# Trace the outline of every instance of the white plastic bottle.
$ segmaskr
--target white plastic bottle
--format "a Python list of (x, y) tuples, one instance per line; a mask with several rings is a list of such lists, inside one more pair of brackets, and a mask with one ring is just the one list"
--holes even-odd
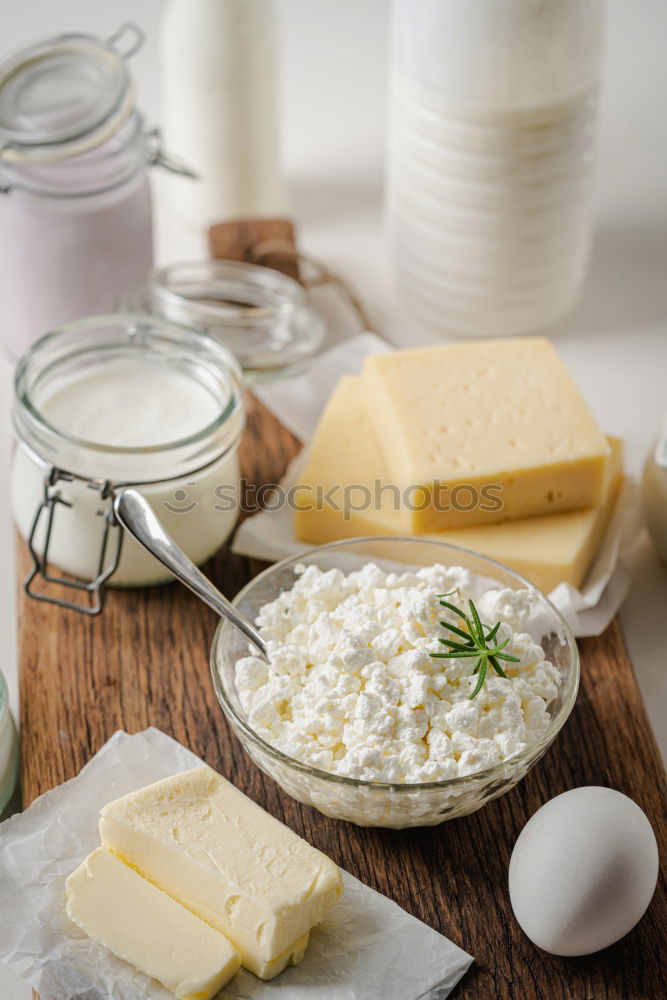
[(586, 271), (591, 240), (594, 144), (603, 11), (603, 0), (393, 0), (393, 54), (391, 63), (387, 205), (395, 276), (408, 322), (444, 335), (496, 336), (529, 333), (552, 328), (573, 306)]
[(161, 32), (162, 117), (164, 137), (199, 176), (198, 182), (173, 185), (168, 178), (161, 187), (161, 210), (159, 222), (159, 255), (163, 262), (208, 256), (207, 231), (211, 223), (237, 217), (279, 214), (283, 207), (280, 148), (277, 25), (273, 0), (169, 0), (164, 11)]

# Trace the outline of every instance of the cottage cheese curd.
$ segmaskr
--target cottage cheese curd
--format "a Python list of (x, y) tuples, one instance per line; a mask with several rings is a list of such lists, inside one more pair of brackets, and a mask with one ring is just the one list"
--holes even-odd
[[(508, 759), (544, 735), (551, 721), (547, 706), (558, 694), (559, 673), (535, 638), (542, 636), (539, 619), (532, 620), (532, 592), (502, 588), (459, 567), (432, 566), (400, 573), (387, 572), (372, 562), (346, 575), (338, 569), (324, 571), (314, 565), (296, 567), (299, 577), (293, 587), (262, 608), (256, 621), (268, 647), (268, 662), (254, 655), (237, 661), (236, 678), (240, 701), (250, 724), (262, 738), (286, 754), (316, 768), (343, 776), (377, 782), (414, 783), (444, 780), (472, 774)], [(469, 700), (476, 683), (471, 658), (435, 659), (429, 654), (444, 650), (438, 639), (450, 635), (439, 622), (462, 623), (440, 603), (438, 594), (457, 592), (448, 599), (466, 608), (470, 596), (476, 602), (483, 620), (490, 626), (501, 620), (497, 641), (510, 640), (505, 651), (519, 658), (517, 663), (504, 663), (507, 679), (490, 672), (478, 696)]]

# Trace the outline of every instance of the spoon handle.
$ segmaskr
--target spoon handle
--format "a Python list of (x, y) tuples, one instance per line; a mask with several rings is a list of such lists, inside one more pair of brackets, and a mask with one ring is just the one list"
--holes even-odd
[(177, 578), (220, 616), (226, 618), (236, 627), (266, 656), (266, 647), (264, 641), (251, 623), (241, 616), (233, 606), (183, 552), (168, 534), (148, 503), (136, 489), (126, 488), (116, 495), (114, 502), (114, 512), (121, 525)]

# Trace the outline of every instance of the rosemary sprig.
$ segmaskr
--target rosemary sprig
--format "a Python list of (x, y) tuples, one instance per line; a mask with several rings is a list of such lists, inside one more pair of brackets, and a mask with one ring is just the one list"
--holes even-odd
[(465, 623), (466, 629), (442, 620), (441, 625), (457, 636), (459, 640), (440, 638), (439, 642), (447, 647), (447, 652), (429, 654), (434, 658), (475, 658), (473, 673), (478, 675), (477, 682), (469, 700), (474, 699), (481, 689), (485, 681), (489, 663), (500, 677), (507, 677), (498, 661), (519, 662), (519, 658), (503, 652), (510, 640), (507, 639), (490, 647), (486, 644), (495, 642), (501, 622), (499, 621), (490, 629), (482, 623), (477, 609), (471, 598), (468, 602), (469, 606), (469, 614), (465, 613), (462, 609), (444, 599), (452, 593), (439, 595), (441, 605), (456, 615)]

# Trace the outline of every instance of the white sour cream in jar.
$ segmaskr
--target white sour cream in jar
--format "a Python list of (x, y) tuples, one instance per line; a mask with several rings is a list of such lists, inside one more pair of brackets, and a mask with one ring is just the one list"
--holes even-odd
[[(226, 499), (238, 490), (237, 438), (222, 456), (199, 472), (191, 458), (186, 469), (176, 454), (171, 462), (169, 455), (178, 442), (201, 435), (203, 455), (207, 429), (221, 416), (221, 402), (205, 383), (185, 369), (139, 358), (123, 358), (88, 369), (84, 366), (67, 380), (61, 379), (37, 401), (41, 418), (58, 432), (60, 444), (56, 465), (66, 470), (79, 471), (117, 483), (147, 481), (139, 487), (170, 534), (196, 564), (211, 557), (229, 535), (236, 521), (236, 508)], [(61, 495), (70, 506), (57, 504), (48, 560), (61, 570), (87, 580), (97, 577), (105, 518), (99, 514), (107, 505), (98, 492), (81, 480), (57, 483)], [(45, 468), (20, 445), (16, 450), (11, 484), (12, 508), (19, 530), (27, 538), (44, 489)], [(170, 580), (170, 574), (132, 538), (125, 535), (120, 563), (110, 582), (118, 586), (146, 585)], [(46, 517), (42, 515), (37, 547), (42, 547)], [(92, 453), (99, 462), (99, 472), (89, 470)], [(113, 548), (115, 530), (109, 541)]]

